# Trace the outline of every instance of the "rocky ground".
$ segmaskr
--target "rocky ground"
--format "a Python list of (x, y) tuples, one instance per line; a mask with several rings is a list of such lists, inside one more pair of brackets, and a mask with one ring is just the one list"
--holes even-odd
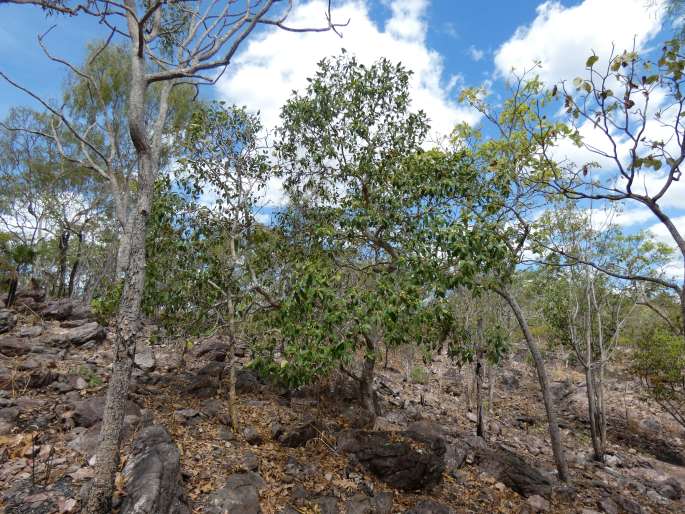
[[(640, 399), (638, 386), (628, 377), (612, 376), (608, 386), (610, 454), (605, 465), (591, 461), (582, 374), (551, 362), (554, 395), (561, 416), (563, 437), (571, 467), (572, 484), (557, 483), (536, 379), (523, 351), (518, 352), (497, 372), (487, 441), (475, 437), (475, 416), (467, 410), (466, 392), (469, 381), (445, 356), (435, 358), (421, 384), (406, 379), (403, 359), (391, 354), (387, 367), (380, 366), (376, 382), (383, 414), (370, 428), (367, 416), (357, 408), (356, 384), (342, 374), (314, 387), (289, 392), (265, 383), (245, 366), (237, 374), (239, 433), (232, 432), (222, 386), (227, 346), (219, 337), (199, 342), (182, 361), (176, 345), (163, 341), (151, 346), (141, 343), (125, 420), (125, 435), (115, 504), (119, 513), (325, 513), (494, 513), (498, 512), (649, 513), (685, 512), (685, 434), (663, 414)], [(75, 513), (91, 475), (111, 360), (111, 335), (84, 309), (67, 301), (45, 302), (42, 297), (23, 296), (19, 312), (0, 309), (0, 510), (9, 513)], [(250, 362), (247, 350), (236, 350), (241, 367)]]

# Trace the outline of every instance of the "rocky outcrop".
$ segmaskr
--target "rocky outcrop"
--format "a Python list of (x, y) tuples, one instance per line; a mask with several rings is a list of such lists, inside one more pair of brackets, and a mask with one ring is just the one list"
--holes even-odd
[(0, 309), (0, 334), (10, 331), (16, 324), (16, 316), (14, 312), (8, 309)]
[(7, 357), (15, 357), (27, 354), (31, 349), (26, 340), (15, 337), (11, 335), (5, 335), (0, 338), (0, 354), (1, 354)]
[[(89, 398), (75, 402), (73, 416), (76, 425), (88, 428), (101, 421), (104, 413), (105, 396), (93, 396)], [(141, 416), (141, 409), (133, 402), (129, 400), (126, 404), (125, 416)]]
[(125, 483), (125, 496), (121, 505), (120, 514), (191, 514), (185, 499), (180, 468), (180, 452), (164, 427), (155, 424), (142, 430), (135, 439), (132, 450), (123, 472)]
[(205, 512), (208, 514), (222, 514), (226, 513), (235, 514), (261, 514), (261, 509), (259, 501), (259, 491), (267, 485), (257, 473), (251, 472), (237, 473), (228, 477), (224, 486), (210, 496), (208, 500), (208, 504)]
[(443, 439), (412, 431), (398, 432), (365, 431), (360, 430), (347, 430), (339, 434), (337, 442), (339, 449), (348, 455), (352, 463), (360, 465), (386, 483), (400, 490), (415, 490), (428, 489), (438, 484), (441, 480), (445, 465), (444, 457), (446, 449)]

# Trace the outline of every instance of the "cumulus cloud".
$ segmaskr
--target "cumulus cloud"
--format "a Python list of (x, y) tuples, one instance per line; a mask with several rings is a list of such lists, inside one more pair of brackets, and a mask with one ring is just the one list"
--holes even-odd
[(513, 68), (519, 72), (532, 66), (534, 62), (540, 61), (542, 66), (538, 71), (541, 79), (548, 83), (564, 80), (571, 80), (583, 72), (586, 58), (594, 51), (600, 58), (607, 59), (614, 43), (617, 50), (632, 49), (634, 43), (638, 50), (643, 49), (647, 42), (660, 31), (664, 15), (664, 0), (647, 1), (643, 0), (585, 0), (576, 6), (564, 7), (559, 1), (546, 1), (536, 8), (536, 17), (530, 25), (519, 27), (511, 38), (498, 49), (495, 55), (495, 64), (498, 72), (505, 77)]
[[(441, 55), (428, 47), (426, 40), (427, 23), (425, 17), (428, 0), (398, 0), (385, 3), (391, 15), (382, 27), (371, 18), (367, 3), (362, 0), (348, 0), (344, 2), (336, 2), (332, 14), (333, 20), (350, 21), (349, 26), (342, 29), (343, 39), (332, 33), (293, 33), (272, 28), (254, 36), (232, 63), (228, 73), (217, 83), (219, 95), (225, 100), (260, 110), (265, 126), (271, 128), (278, 125), (280, 108), (294, 90), (303, 90), (307, 84), (306, 79), (314, 74), (317, 62), (326, 57), (339, 54), (343, 48), (358, 58), (362, 63), (369, 64), (382, 57), (401, 63), (414, 72), (410, 85), (415, 108), (424, 110), (431, 119), (433, 133), (443, 135), (449, 133), (457, 122), (464, 121), (475, 122), (479, 116), (473, 111), (457, 103), (455, 87), (459, 80), (454, 76), (446, 76)], [(290, 26), (318, 26), (323, 22), (327, 4), (321, 0), (313, 0), (298, 4), (287, 21)]]

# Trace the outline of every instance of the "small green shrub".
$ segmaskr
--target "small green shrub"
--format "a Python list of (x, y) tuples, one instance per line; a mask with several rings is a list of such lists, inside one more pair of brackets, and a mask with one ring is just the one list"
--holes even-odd
[(424, 384), (428, 383), (428, 373), (426, 369), (420, 366), (416, 366), (411, 370), (410, 374), (410, 378), (413, 383)]
[(107, 324), (117, 313), (123, 289), (123, 281), (120, 280), (112, 285), (104, 296), (92, 300), (91, 304), (91, 308), (97, 319), (102, 324)]

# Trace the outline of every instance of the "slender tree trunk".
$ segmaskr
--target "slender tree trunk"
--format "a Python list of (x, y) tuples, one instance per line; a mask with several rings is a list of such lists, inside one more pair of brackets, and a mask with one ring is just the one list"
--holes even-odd
[(88, 501), (83, 512), (89, 514), (101, 514), (110, 511), (115, 475), (119, 460), (119, 447), (131, 374), (136, 347), (136, 337), (140, 330), (140, 316), (145, 270), (145, 234), (152, 193), (152, 185), (145, 181), (141, 181), (134, 228), (132, 235), (128, 270), (125, 277), (116, 328), (113, 369), (108, 387), (100, 435), (100, 442), (96, 455), (95, 472)]
[(375, 364), (376, 363), (375, 344), (370, 338), (366, 338), (366, 350), (363, 361), (360, 385), (360, 394), (363, 407), (374, 417), (379, 414), (375, 396), (375, 390), (373, 385)]
[(12, 307), (15, 301), (19, 278), (18, 269), (14, 269), (9, 271), (9, 284), (7, 298), (5, 302), (5, 307)]
[(60, 234), (58, 243), (59, 257), (58, 256), (59, 264), (59, 275), (58, 282), (57, 297), (61, 298), (65, 295), (66, 287), (67, 256), (69, 246), (70, 232), (64, 229)]
[(588, 400), (588, 413), (594, 457), (595, 460), (602, 462), (603, 460), (603, 452), (599, 440), (598, 423), (598, 416), (595, 389), (595, 383), (591, 364), (585, 367), (587, 396)]
[(77, 251), (72, 267), (69, 277), (69, 280), (67, 296), (70, 298), (72, 297), (76, 278), (79, 270), (82, 248), (83, 236), (83, 232), (79, 232), (78, 236), (78, 240)]
[[(83, 510), (84, 514), (102, 514), (110, 512), (115, 475), (118, 464), (120, 441), (131, 373), (136, 346), (136, 337), (140, 328), (140, 317), (146, 265), (145, 246), (147, 223), (153, 195), (154, 181), (158, 173), (159, 144), (168, 106), (168, 96), (172, 86), (172, 82), (166, 82), (161, 93), (159, 111), (153, 132), (154, 144), (149, 139), (146, 126), (146, 102), (145, 53), (142, 47), (143, 41), (138, 38), (138, 22), (131, 13), (128, 19), (129, 31), (136, 43), (131, 48), (131, 83), (128, 104), (129, 132), (137, 154), (139, 170), (138, 177), (139, 189), (135, 210), (132, 214), (132, 228), (130, 236), (130, 248), (117, 321), (113, 368), (104, 410), (99, 446), (96, 455), (94, 477), (87, 502)], [(132, 14), (137, 11), (134, 0), (126, 0), (126, 4)]]
[(543, 359), (531, 333), (523, 312), (518, 303), (511, 293), (506, 289), (495, 289), (495, 292), (501, 296), (510, 306), (516, 318), (523, 333), (535, 365), (548, 420), (548, 424), (552, 449), (558, 473), (559, 479), (565, 482), (569, 480), (568, 468), (559, 430), (556, 412), (555, 411), (549, 387), (549, 383)]
[(482, 318), (479, 318), (477, 324), (477, 342), (475, 370), (476, 392), (477, 427), (476, 435), (485, 438), (483, 403), (483, 352), (483, 323)]
[(129, 264), (128, 260), (131, 252), (131, 239), (133, 227), (133, 220), (134, 216), (131, 214), (124, 214), (126, 220), (120, 232), (118, 244), (115, 271), (115, 278), (118, 280), (124, 276)]

